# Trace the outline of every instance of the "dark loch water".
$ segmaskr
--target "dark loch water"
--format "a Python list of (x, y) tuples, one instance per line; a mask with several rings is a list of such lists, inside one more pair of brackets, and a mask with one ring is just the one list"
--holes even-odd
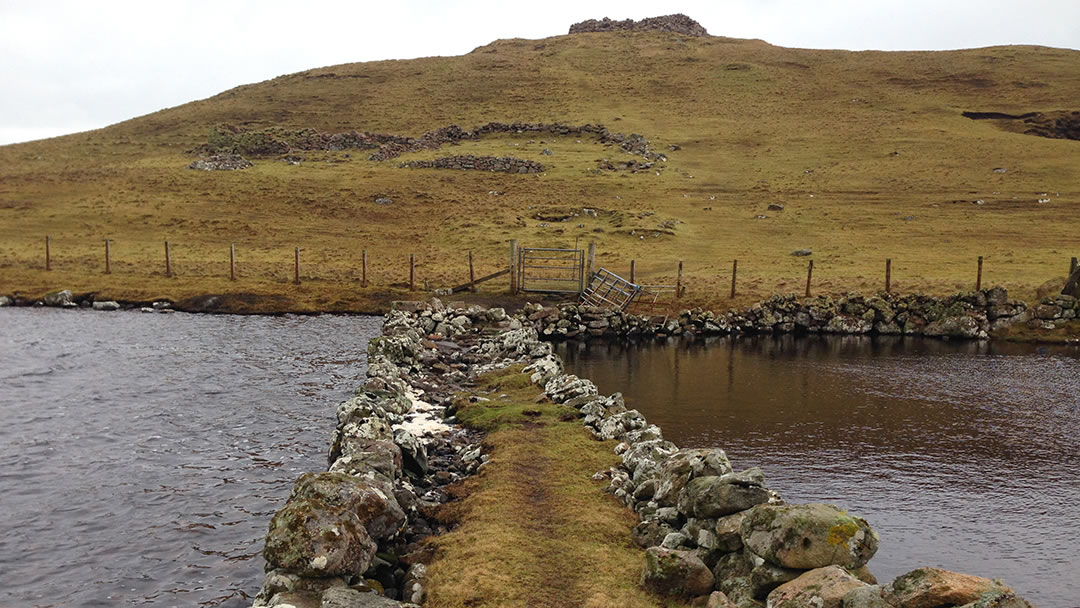
[(350, 393), (366, 371), (366, 343), (380, 330), (380, 317), (242, 317), (0, 308), (0, 538), (0, 606), (249, 606), (262, 581), (262, 540), (272, 514), (283, 505), (295, 478), (303, 471), (323, 470), (336, 404)]
[(1077, 349), (896, 339), (772, 337), (647, 345), (567, 344), (561, 349), (571, 372), (592, 379), (604, 394), (622, 390), (630, 406), (638, 409), (680, 447), (724, 447), (736, 468), (761, 466), (769, 485), (790, 502), (831, 502), (866, 518), (881, 535), (881, 547), (869, 567), (883, 583), (922, 564), (1002, 579), (1043, 608), (1080, 606), (1080, 353)]

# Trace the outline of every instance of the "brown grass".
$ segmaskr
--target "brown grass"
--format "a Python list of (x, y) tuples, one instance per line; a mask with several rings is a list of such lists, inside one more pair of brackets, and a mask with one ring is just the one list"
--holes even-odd
[[(1073, 109), (1080, 94), (1080, 52), (1038, 47), (1001, 47), (943, 52), (857, 52), (786, 49), (755, 41), (720, 38), (690, 39), (659, 33), (609, 33), (495, 42), (464, 56), (334, 66), (280, 77), (92, 132), (0, 148), (0, 293), (36, 294), (65, 287), (126, 300), (233, 292), (284, 296), (275, 306), (304, 310), (375, 310), (407, 291), (409, 252), (417, 255), (417, 290), (464, 282), (467, 250), (474, 251), (480, 276), (504, 265), (509, 238), (531, 246), (570, 246), (596, 240), (599, 264), (623, 273), (635, 259), (640, 282), (672, 284), (678, 260), (684, 260), (689, 304), (721, 309), (804, 288), (806, 260), (788, 255), (796, 248), (814, 249), (815, 292), (872, 291), (882, 287), (884, 258), (892, 257), (894, 286), (904, 292), (948, 293), (974, 286), (976, 256), (986, 257), (984, 284), (1000, 284), (1029, 299), (1041, 283), (1063, 274), (1080, 243), (1080, 142), (1028, 136), (959, 115), (965, 110), (1021, 112)], [(258, 158), (254, 168), (238, 172), (195, 172), (185, 168), (213, 125), (228, 122), (259, 128), (271, 126), (416, 134), (452, 123), (469, 127), (493, 120), (601, 123), (616, 131), (643, 133), (661, 150), (678, 143), (662, 174), (592, 173), (598, 159), (623, 156), (591, 139), (502, 136), (400, 159), (459, 153), (513, 155), (544, 161), (550, 171), (538, 176), (406, 169), (367, 160), (365, 151), (307, 153), (300, 167)], [(578, 210), (586, 206), (612, 212), (541, 226), (536, 210)], [(678, 220), (671, 236), (637, 238), (628, 231)], [(228, 243), (237, 244), (241, 281), (228, 283)], [(369, 251), (371, 288), (358, 287), (360, 249)], [(162, 241), (172, 242), (176, 279), (164, 279)], [(114, 274), (102, 276), (103, 238), (113, 238)], [(303, 286), (292, 287), (292, 251), (302, 246)], [(739, 299), (729, 302), (731, 260), (739, 259)], [(43, 238), (53, 236), (54, 272), (44, 273)], [(784, 212), (765, 211), (772, 201), (786, 204)], [(394, 198), (391, 206), (374, 205), (377, 196)]]
[(592, 474), (617, 462), (610, 442), (600, 443), (589, 438), (579, 421), (559, 422), (565, 407), (534, 403), (539, 390), (512, 380), (525, 377), (516, 369), (489, 377), (487, 384), (492, 401), (469, 405), (458, 413), (465, 422), (491, 431), (486, 440), (492, 458), (481, 474), (466, 481), (467, 496), (462, 503), (449, 503), (462, 524), (452, 532), (433, 540), (437, 557), (429, 569), (429, 594), (425, 606), (438, 607), (522, 606), (552, 608), (625, 606), (629, 607), (666, 605), (636, 587), (643, 563), (643, 553), (631, 540), (630, 531), (637, 517), (603, 491), (603, 483), (591, 480)]

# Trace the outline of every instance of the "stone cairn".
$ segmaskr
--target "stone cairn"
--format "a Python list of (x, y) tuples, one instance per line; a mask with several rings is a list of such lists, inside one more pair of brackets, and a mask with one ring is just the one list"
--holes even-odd
[(607, 491), (640, 515), (632, 537), (645, 551), (641, 585), (659, 595), (692, 600), (694, 606), (768, 608), (908, 608), (949, 605), (970, 608), (1030, 608), (1030, 604), (998, 581), (931, 568), (919, 568), (880, 586), (865, 566), (878, 548), (878, 534), (863, 520), (829, 504), (785, 504), (777, 493), (767, 488), (760, 469), (735, 471), (722, 449), (679, 449), (637, 411), (628, 409), (619, 393), (603, 397), (592, 382), (563, 372), (563, 364), (524, 313), (511, 317), (498, 308), (446, 306), (434, 299), (429, 303), (398, 303), (385, 320), (382, 336), (370, 342), (368, 378), (353, 398), (339, 405), (327, 472), (301, 475), (286, 505), (272, 519), (266, 541), (267, 577), (254, 606), (415, 606), (423, 601), (427, 558), (416, 542), (446, 529), (429, 520), (436, 505), (448, 499), (443, 485), (483, 469), (487, 460), (476, 435), (452, 425), (451, 395), (466, 390), (475, 375), (517, 364), (552, 402), (571, 407), (597, 440), (614, 440), (621, 464), (593, 476), (598, 481), (608, 480)]
[(474, 170), (523, 174), (542, 173), (545, 169), (541, 163), (512, 157), (501, 157), (461, 155), (438, 158), (434, 160), (417, 160), (401, 163), (398, 167), (468, 170)]
[(592, 19), (570, 25), (569, 34), (616, 31), (665, 31), (693, 37), (701, 37), (708, 36), (706, 29), (693, 19), (684, 14), (674, 14), (670, 15), (648, 18), (637, 21), (630, 19), (618, 21), (610, 19), (606, 17), (600, 20)]

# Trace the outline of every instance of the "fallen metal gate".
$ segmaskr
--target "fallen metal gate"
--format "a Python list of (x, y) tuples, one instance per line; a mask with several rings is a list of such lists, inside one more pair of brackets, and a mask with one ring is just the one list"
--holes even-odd
[(519, 251), (518, 266), (518, 285), (520, 291), (529, 292), (564, 293), (580, 293), (584, 287), (585, 251), (576, 249), (532, 248), (523, 248)]
[(625, 310), (641, 291), (641, 286), (632, 283), (601, 267), (593, 276), (588, 286), (582, 293), (582, 301), (585, 305), (609, 308), (620, 311)]

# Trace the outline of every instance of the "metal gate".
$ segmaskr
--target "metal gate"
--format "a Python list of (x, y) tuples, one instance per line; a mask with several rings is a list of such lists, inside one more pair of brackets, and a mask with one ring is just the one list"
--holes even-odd
[(584, 289), (585, 251), (576, 249), (530, 248), (523, 248), (519, 251), (518, 266), (518, 285), (520, 291), (531, 292), (564, 293), (579, 293)]
[(608, 308), (621, 311), (626, 309), (640, 293), (642, 288), (601, 267), (593, 276), (589, 285), (582, 295), (582, 302), (587, 305)]

